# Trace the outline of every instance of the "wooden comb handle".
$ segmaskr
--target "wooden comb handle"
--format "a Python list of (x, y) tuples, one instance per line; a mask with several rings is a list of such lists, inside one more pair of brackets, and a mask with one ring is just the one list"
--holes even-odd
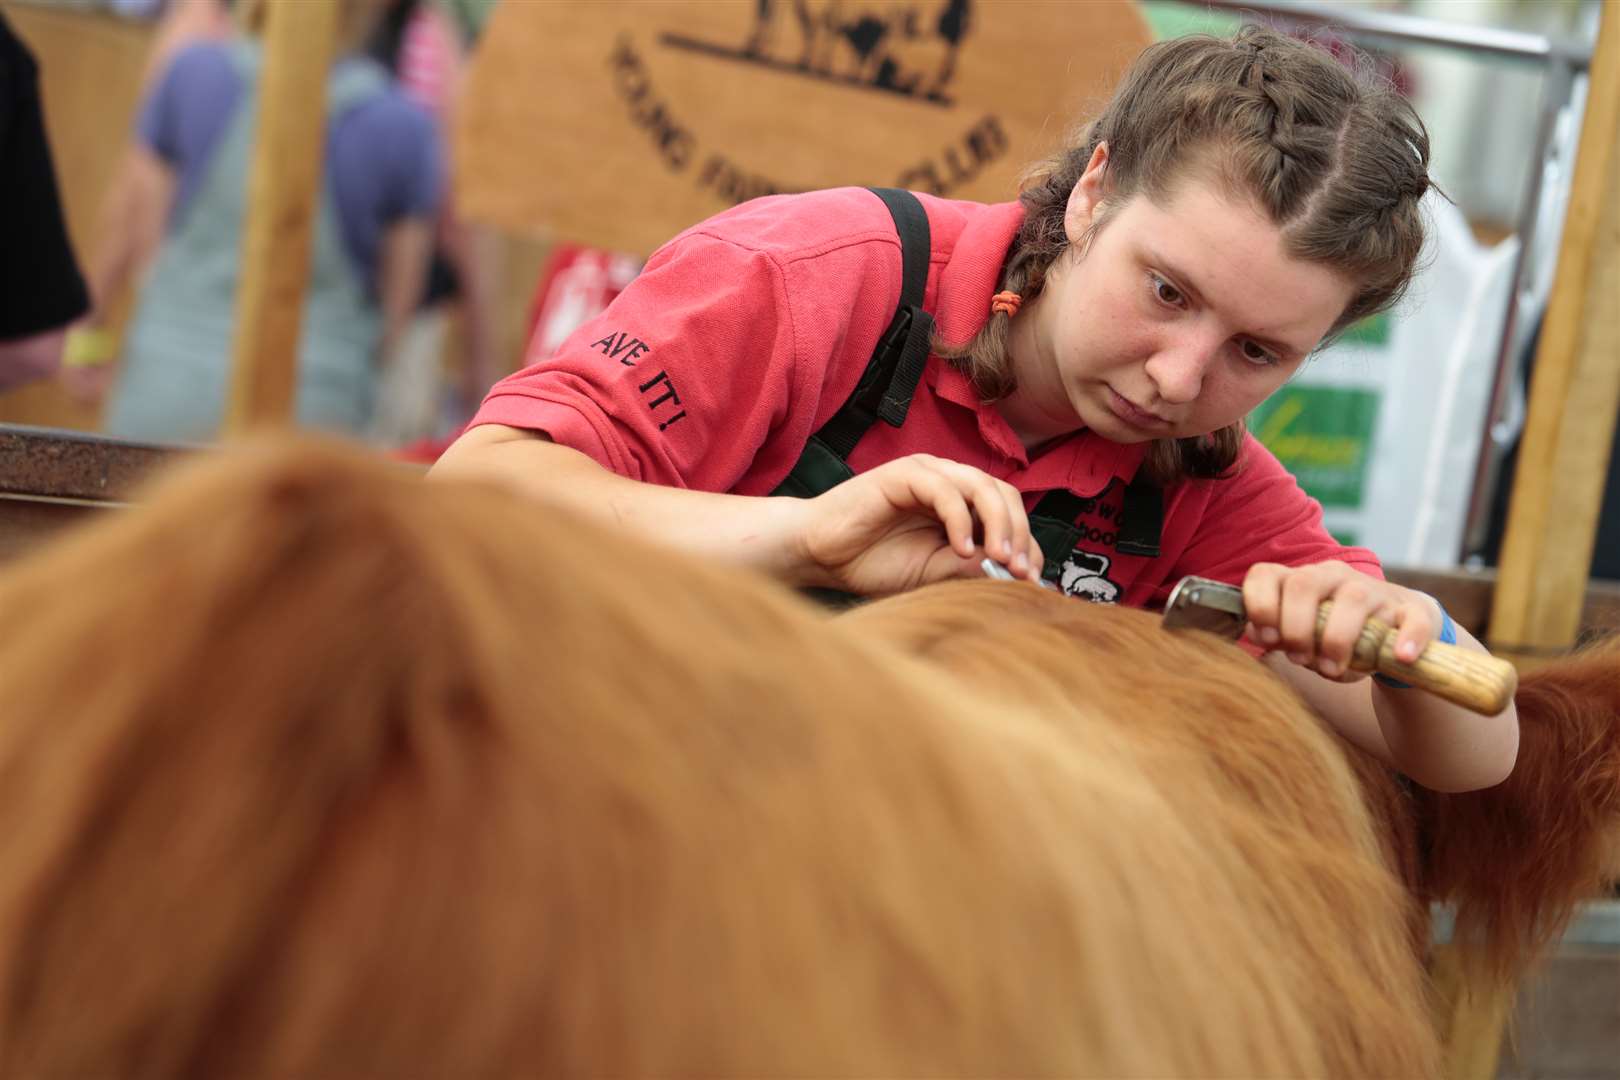
[[(1369, 618), (1354, 646), (1350, 665), (1354, 670), (1379, 673), (1421, 689), (1482, 715), (1496, 715), (1512, 701), (1517, 685), (1517, 671), (1511, 663), (1486, 654), (1433, 640), (1411, 664), (1402, 662), (1395, 657), (1396, 629), (1382, 620)], [(1332, 608), (1331, 600), (1320, 605), (1317, 623), (1318, 643)]]

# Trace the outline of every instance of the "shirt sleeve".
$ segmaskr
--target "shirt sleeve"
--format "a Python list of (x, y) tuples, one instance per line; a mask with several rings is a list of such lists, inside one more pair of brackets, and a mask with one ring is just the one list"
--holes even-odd
[(554, 441), (584, 452), (610, 471), (644, 482), (718, 492), (731, 491), (765, 445), (778, 437), (794, 403), (799, 373), (793, 319), (787, 300), (782, 268), (773, 256), (697, 230), (674, 240), (654, 255), (643, 272), (599, 315), (583, 324), (549, 357), (495, 384), (474, 420), (546, 432)]
[(153, 84), (138, 108), (135, 125), (136, 139), (162, 159), (172, 164), (178, 160), (179, 150), (173, 104), (176, 97), (177, 65), (172, 63)]
[(437, 215), (446, 187), (444, 152), (437, 124), (425, 110), (396, 91), (380, 102), (372, 132), (380, 158), (387, 163), (380, 212), (385, 225), (405, 218), (429, 218)]
[(1250, 567), (1262, 561), (1297, 566), (1338, 559), (1375, 578), (1384, 578), (1378, 559), (1369, 549), (1341, 545), (1324, 527), (1321, 505), (1304, 491), (1271, 452), (1250, 435), (1245, 437), (1238, 471), (1231, 477), (1192, 483), (1208, 486), (1210, 495), (1194, 539), (1189, 543), (1169, 580), (1171, 584), (1187, 573), (1239, 584)]
[(134, 137), (164, 161), (182, 172), (197, 167), (225, 132), (243, 91), (227, 47), (216, 42), (202, 41), (180, 49), (153, 84), (137, 111)]

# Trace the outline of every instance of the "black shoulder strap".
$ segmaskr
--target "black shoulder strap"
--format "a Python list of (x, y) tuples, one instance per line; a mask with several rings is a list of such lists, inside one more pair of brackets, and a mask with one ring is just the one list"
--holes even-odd
[(934, 320), (922, 307), (930, 260), (930, 230), (926, 212), (914, 194), (901, 189), (871, 188), (890, 211), (902, 246), (902, 286), (898, 309), (874, 351), (852, 397), (815, 435), (841, 459), (845, 459), (872, 424), (879, 419), (895, 427), (902, 426), (926, 362)]
[(884, 203), (894, 222), (902, 247), (902, 286), (898, 311), (903, 312), (908, 308), (922, 308), (928, 274), (930, 250), (930, 225), (925, 211), (917, 197), (908, 190), (890, 188), (870, 188)]

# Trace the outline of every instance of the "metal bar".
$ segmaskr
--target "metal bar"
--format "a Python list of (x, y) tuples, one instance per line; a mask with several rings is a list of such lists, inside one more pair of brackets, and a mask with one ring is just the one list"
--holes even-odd
[(19, 504), (44, 505), (95, 510), (128, 508), (134, 504), (124, 501), (77, 498), (0, 492), (0, 510)]
[[(1593, 899), (1581, 906), (1560, 940), (1562, 945), (1592, 947), (1620, 951), (1620, 900)], [(1448, 905), (1434, 904), (1431, 909), (1433, 931), (1432, 940), (1437, 943), (1449, 943), (1452, 939), (1455, 927), (1455, 911)]]
[(1575, 41), (1545, 35), (1328, 3), (1284, 3), (1273, 0), (1187, 0), (1191, 5), (1209, 9), (1287, 21), (1315, 28), (1329, 28), (1342, 31), (1352, 36), (1413, 44), (1439, 46), (1490, 55), (1542, 62), (1557, 60), (1578, 71), (1590, 66), (1591, 47)]
[(1573, 644), (1579, 628), (1579, 599), (1588, 579), (1620, 399), (1620, 312), (1612, 303), (1620, 280), (1620, 20), (1600, 20), (1553, 285), (1537, 348), (1524, 436), (1521, 443), (1490, 618), (1490, 640), (1497, 651), (1511, 642), (1541, 650)]
[(193, 448), (129, 442), (81, 432), (0, 424), (0, 495), (80, 500), (99, 503), (124, 501), (141, 486), (147, 476), (189, 452)]
[(1508, 307), (1500, 338), (1495, 371), (1477, 457), (1470, 498), (1465, 515), (1460, 563), (1484, 549), (1491, 507), (1507, 452), (1518, 433), (1501, 430), (1502, 418), (1514, 384), (1522, 369), (1517, 340), (1532, 308), (1531, 279), (1536, 266), (1533, 248), (1542, 198), (1542, 189), (1547, 157), (1560, 112), (1570, 103), (1576, 73), (1571, 66), (1557, 59), (1549, 62), (1543, 81), (1541, 109), (1534, 149), (1530, 157), (1517, 232), (1520, 246), (1516, 258)]

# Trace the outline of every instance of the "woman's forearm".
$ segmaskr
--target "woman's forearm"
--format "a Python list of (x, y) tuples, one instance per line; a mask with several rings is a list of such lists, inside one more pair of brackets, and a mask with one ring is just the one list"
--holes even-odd
[[(1517, 754), (1519, 725), (1513, 704), (1497, 716), (1483, 717), (1421, 690), (1388, 688), (1369, 678), (1346, 682), (1330, 680), (1305, 667), (1288, 662), (1280, 652), (1270, 652), (1263, 660), (1347, 741), (1380, 758), (1425, 787), (1439, 791), (1463, 791), (1492, 786), (1510, 774)], [(1473, 638), (1459, 629), (1458, 646), (1484, 651)]]
[(524, 495), (567, 508), (620, 529), (722, 563), (750, 567), (793, 585), (825, 584), (824, 578), (805, 556), (798, 542), (808, 504), (805, 500), (716, 494), (647, 484), (613, 474), (581, 452), (553, 443), (539, 434), (485, 424), (466, 433), (443, 455), (430, 474), (439, 479), (474, 479), (498, 483)]
[(99, 238), (89, 265), (87, 285), (91, 296), (91, 309), (85, 320), (91, 327), (103, 327), (109, 322), (112, 305), (129, 288), (161, 243), (177, 188), (177, 178), (167, 164), (146, 146), (134, 141), (128, 148), (105, 195), (100, 212)]
[[(1512, 770), (1518, 752), (1519, 730), (1516, 708), (1511, 701), (1503, 712), (1489, 717), (1473, 713), (1436, 696), (1413, 689), (1395, 689), (1367, 679), (1373, 708), (1396, 766), (1426, 787), (1442, 791), (1463, 791), (1492, 786), (1504, 780)], [(1457, 628), (1457, 647), (1482, 652), (1487, 651), (1465, 629)]]
[(390, 363), (406, 326), (415, 312), (424, 292), (432, 253), (432, 224), (428, 219), (408, 218), (388, 226), (382, 238), (377, 273), (377, 287), (382, 318), (382, 330), (378, 348), (379, 363), (383, 365)]

